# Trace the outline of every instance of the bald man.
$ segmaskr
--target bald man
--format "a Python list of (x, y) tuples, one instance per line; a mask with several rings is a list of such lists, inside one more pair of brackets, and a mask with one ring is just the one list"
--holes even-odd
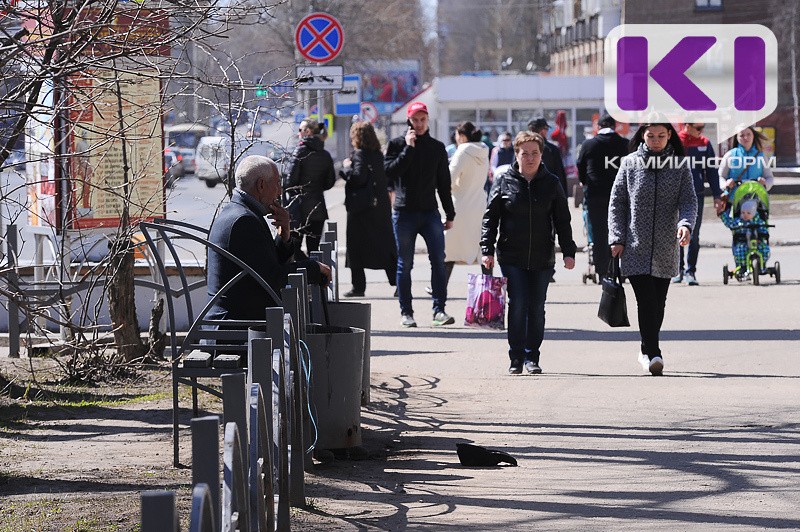
[[(288, 212), (280, 205), (281, 187), (278, 167), (271, 159), (261, 156), (248, 156), (241, 161), (235, 172), (236, 187), (230, 201), (222, 210), (212, 225), (209, 240), (234, 255), (255, 270), (278, 295), (287, 282), (288, 274), (304, 267), (307, 271), (309, 283), (325, 285), (330, 282), (331, 272), (328, 266), (312, 260), (290, 262), (294, 249), (294, 244), (290, 237)], [(207, 317), (213, 319), (249, 320), (264, 319), (264, 308), (278, 305), (261, 286), (250, 276), (246, 276), (235, 284), (210, 310)], [(225, 284), (241, 271), (239, 267), (209, 248), (207, 286), (209, 298), (213, 297)], [(277, 234), (273, 237), (267, 219), (277, 228)]]

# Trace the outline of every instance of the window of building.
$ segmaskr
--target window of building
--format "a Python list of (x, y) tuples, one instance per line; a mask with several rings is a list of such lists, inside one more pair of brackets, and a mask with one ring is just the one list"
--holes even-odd
[(475, 109), (451, 109), (449, 112), (449, 122), (455, 124), (465, 121), (469, 121), (476, 122), (476, 113)]
[(478, 112), (478, 121), (482, 123), (485, 122), (497, 122), (499, 121), (505, 123), (507, 122), (507, 109), (479, 109)]
[(527, 125), (530, 120), (543, 115), (542, 109), (512, 109), (511, 114), (511, 127), (514, 134), (518, 132), (527, 130)]
[(699, 11), (719, 11), (723, 9), (723, 0), (695, 0), (695, 9)]

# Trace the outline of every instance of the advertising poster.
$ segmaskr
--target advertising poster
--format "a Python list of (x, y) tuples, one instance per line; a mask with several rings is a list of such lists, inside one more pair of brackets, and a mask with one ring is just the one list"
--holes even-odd
[(420, 90), (419, 62), (415, 60), (402, 60), (400, 61), (384, 61), (367, 63), (364, 67), (362, 78), (362, 102), (372, 103), (377, 109), (379, 114), (390, 114), (398, 107), (407, 101)]
[[(87, 71), (71, 78), (70, 122), (72, 129), (70, 136), (70, 173), (73, 185), (71, 228), (118, 227), (124, 204), (128, 202), (131, 223), (164, 215), (162, 132), (160, 104), (160, 82), (154, 70), (151, 78), (139, 70), (136, 74), (99, 70)], [(124, 169), (123, 144), (128, 167), (127, 183)], [(117, 86), (122, 95), (118, 99)]]
[(26, 157), (28, 161), (26, 168), (26, 174), (29, 205), (29, 225), (36, 227), (57, 227), (58, 223), (56, 174), (53, 155), (55, 149), (53, 99), (54, 94), (52, 82), (47, 81), (43, 84), (39, 100), (40, 105), (36, 106), (32, 119), (28, 121), (28, 130), (26, 136)]

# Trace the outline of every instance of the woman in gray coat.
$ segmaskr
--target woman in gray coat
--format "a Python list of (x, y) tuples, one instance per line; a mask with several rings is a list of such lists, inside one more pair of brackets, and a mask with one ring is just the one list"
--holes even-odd
[(621, 273), (628, 278), (636, 296), (641, 343), (640, 364), (653, 375), (662, 375), (664, 363), (659, 343), (670, 279), (679, 273), (679, 244), (684, 247), (689, 243), (697, 212), (697, 202), (691, 173), (685, 161), (683, 146), (673, 126), (669, 123), (648, 123), (640, 125), (631, 142), (632, 153), (623, 158), (612, 189), (609, 210), (609, 240), (612, 256), (621, 258)]

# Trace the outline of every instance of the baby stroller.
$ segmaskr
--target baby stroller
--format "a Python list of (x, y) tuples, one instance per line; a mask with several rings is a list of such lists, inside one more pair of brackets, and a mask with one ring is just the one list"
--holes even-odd
[[(732, 228), (735, 254), (737, 246), (744, 255), (740, 265), (735, 266), (732, 271), (727, 264), (723, 266), (723, 283), (727, 285), (730, 278), (735, 278), (740, 282), (751, 280), (754, 285), (760, 285), (760, 276), (767, 275), (774, 277), (776, 284), (780, 284), (780, 263), (776, 261), (772, 267), (766, 266), (769, 251), (768, 242), (769, 234), (766, 228), (775, 226), (768, 223), (769, 215), (769, 198), (766, 190), (758, 181), (746, 181), (737, 184), (730, 201), (730, 215), (738, 224), (737, 228)], [(757, 213), (763, 224), (747, 223), (741, 217), (742, 206), (747, 202), (757, 204)]]

